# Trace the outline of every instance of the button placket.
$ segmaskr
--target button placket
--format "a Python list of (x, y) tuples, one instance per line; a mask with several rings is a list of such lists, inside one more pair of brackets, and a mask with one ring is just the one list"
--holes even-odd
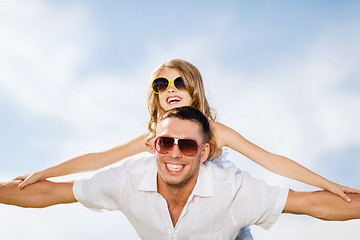
[(174, 229), (170, 215), (167, 205), (167, 203), (165, 199), (162, 195), (158, 194), (156, 195), (159, 197), (162, 204), (160, 205), (161, 209), (160, 210), (164, 217), (164, 223), (167, 228), (169, 232), (170, 235), (174, 230)]

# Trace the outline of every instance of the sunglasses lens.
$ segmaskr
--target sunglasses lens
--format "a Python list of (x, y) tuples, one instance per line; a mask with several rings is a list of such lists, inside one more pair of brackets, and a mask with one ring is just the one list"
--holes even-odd
[(152, 88), (154, 92), (159, 93), (160, 93), (164, 92), (167, 88), (169, 84), (169, 81), (165, 78), (158, 78), (154, 80), (152, 84)]
[(177, 90), (182, 91), (187, 91), (187, 89), (183, 80), (181, 77), (179, 77), (174, 80), (174, 84)]
[(156, 149), (159, 153), (164, 154), (168, 153), (170, 151), (174, 144), (175, 139), (168, 137), (159, 137), (156, 141), (156, 146), (155, 144)]
[(187, 156), (193, 156), (197, 153), (198, 149), (198, 146), (196, 141), (195, 140), (187, 139), (179, 139), (178, 144), (179, 147), (182, 153)]
[[(177, 143), (180, 150), (185, 156), (195, 156), (198, 151), (198, 145), (196, 141), (195, 140), (187, 139), (178, 139)], [(166, 154), (170, 152), (172, 149), (175, 143), (175, 139), (171, 137), (160, 137), (156, 139), (155, 143), (155, 147), (156, 151), (162, 154)]]

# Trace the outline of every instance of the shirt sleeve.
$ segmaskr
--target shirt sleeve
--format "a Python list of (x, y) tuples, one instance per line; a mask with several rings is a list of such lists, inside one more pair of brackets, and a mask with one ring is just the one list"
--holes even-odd
[(75, 198), (82, 204), (86, 207), (96, 211), (97, 210), (121, 210), (121, 199), (125, 178), (122, 172), (125, 170), (120, 167), (117, 167), (100, 172), (90, 178), (86, 179), (80, 179), (75, 181), (73, 186), (73, 190)]
[(273, 225), (281, 214), (286, 202), (289, 189), (278, 186), (271, 186), (266, 184), (263, 180), (259, 180), (251, 177), (245, 171), (237, 177), (238, 184), (238, 188), (233, 202), (232, 211), (235, 224), (240, 226), (253, 225), (257, 225), (267, 230)]

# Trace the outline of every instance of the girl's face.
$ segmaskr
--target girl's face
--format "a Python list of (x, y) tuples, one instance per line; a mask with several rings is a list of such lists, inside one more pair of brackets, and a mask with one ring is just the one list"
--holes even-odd
[[(167, 111), (174, 108), (186, 106), (191, 106), (192, 101), (192, 97), (190, 95), (188, 91), (184, 92), (182, 92), (178, 91), (174, 86), (172, 82), (169, 87), (165, 92), (158, 95), (159, 97), (160, 106), (164, 109), (163, 110)], [(170, 80), (172, 80), (180, 76), (180, 75), (177, 71), (177, 70), (169, 68), (170, 69), (165, 69), (160, 72), (158, 76), (159, 77), (164, 77)]]

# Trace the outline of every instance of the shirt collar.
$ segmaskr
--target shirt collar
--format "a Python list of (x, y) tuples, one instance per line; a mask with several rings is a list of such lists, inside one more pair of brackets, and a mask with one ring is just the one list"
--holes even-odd
[(146, 171), (143, 177), (143, 178), (138, 186), (138, 190), (143, 191), (157, 192), (157, 171), (156, 162), (154, 158), (153, 164), (151, 164), (147, 170), (144, 171)]
[(201, 163), (198, 177), (197, 182), (193, 191), (193, 195), (195, 196), (206, 197), (212, 197), (213, 195), (213, 189), (211, 183), (210, 177), (208, 171), (208, 170), (205, 165), (206, 164)]
[[(212, 197), (213, 195), (213, 189), (210, 181), (210, 177), (208, 172), (207, 169), (203, 163), (201, 163), (198, 178), (192, 195), (196, 196), (205, 197)], [(151, 165), (145, 173), (143, 178), (138, 186), (138, 190), (143, 191), (153, 192), (157, 192), (157, 170), (156, 163), (154, 160), (154, 164)]]

